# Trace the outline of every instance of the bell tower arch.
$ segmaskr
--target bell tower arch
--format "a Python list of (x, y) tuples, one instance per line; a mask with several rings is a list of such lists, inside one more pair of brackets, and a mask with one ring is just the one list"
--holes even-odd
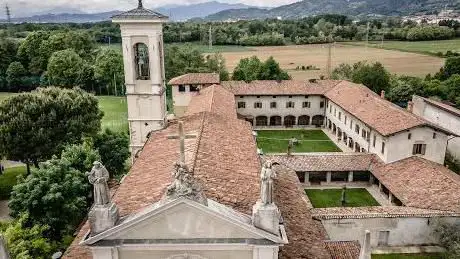
[(166, 118), (167, 112), (166, 103), (165, 78), (163, 48), (163, 25), (168, 19), (168, 17), (156, 12), (144, 8), (141, 0), (140, 0), (137, 8), (112, 17), (112, 22), (119, 24), (121, 31), (126, 90), (128, 109), (128, 116), (130, 135), (130, 150), (133, 161), (144, 145), (150, 132), (164, 128), (167, 122)]

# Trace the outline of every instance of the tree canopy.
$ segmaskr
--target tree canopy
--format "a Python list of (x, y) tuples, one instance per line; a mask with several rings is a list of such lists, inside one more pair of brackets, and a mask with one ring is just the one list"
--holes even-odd
[(240, 61), (234, 70), (232, 78), (234, 80), (246, 81), (248, 82), (256, 80), (286, 80), (291, 79), (288, 73), (280, 68), (279, 63), (276, 62), (273, 57), (268, 58), (265, 62), (261, 62), (257, 56), (252, 56), (254, 57), (241, 59)]
[(123, 58), (122, 53), (113, 49), (102, 49), (98, 54), (96, 58), (94, 71), (95, 75), (95, 79), (99, 82), (101, 86), (105, 86), (107, 94), (110, 92), (118, 94), (123, 94), (124, 76), (124, 71)]
[(112, 131), (106, 128), (106, 130), (98, 134), (94, 137), (94, 148), (98, 151), (101, 156), (101, 160), (104, 165), (112, 176), (118, 176), (125, 173), (125, 164), (130, 155), (129, 148), (129, 139), (127, 135), (123, 133)]

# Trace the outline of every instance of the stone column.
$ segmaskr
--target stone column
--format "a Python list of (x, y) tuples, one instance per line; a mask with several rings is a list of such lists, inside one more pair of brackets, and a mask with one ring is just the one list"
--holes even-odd
[(353, 171), (350, 171), (348, 175), (348, 182), (353, 182)]
[(389, 192), (389, 194), (388, 199), (390, 204), (392, 204), (393, 200), (393, 196), (391, 192)]
[(370, 231), (366, 229), (364, 239), (361, 245), (361, 249), (359, 257), (359, 259), (371, 259), (371, 238)]
[(332, 173), (333, 172), (327, 172), (326, 177), (326, 181), (329, 185), (331, 183)]
[(369, 172), (370, 176), (369, 183), (371, 185), (373, 185), (375, 180), (374, 176), (370, 173)]
[(380, 181), (378, 187), (379, 187), (379, 191), (382, 192), (383, 190), (383, 186)]
[(305, 172), (304, 175), (304, 183), (310, 185), (309, 176), (309, 172)]

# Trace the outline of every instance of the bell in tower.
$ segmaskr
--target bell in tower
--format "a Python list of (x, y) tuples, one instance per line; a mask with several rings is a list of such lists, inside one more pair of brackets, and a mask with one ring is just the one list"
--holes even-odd
[(130, 135), (130, 148), (133, 161), (134, 160), (146, 142), (150, 132), (164, 128), (167, 121), (164, 61), (163, 53), (163, 25), (168, 19), (168, 17), (154, 11), (143, 8), (142, 0), (139, 0), (137, 8), (112, 17), (112, 22), (120, 24), (124, 65), (125, 79), (128, 108), (128, 116)]

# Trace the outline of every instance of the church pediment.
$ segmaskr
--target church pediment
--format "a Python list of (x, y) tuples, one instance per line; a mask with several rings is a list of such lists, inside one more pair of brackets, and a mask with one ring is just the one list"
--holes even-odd
[(153, 206), (130, 218), (126, 219), (120, 224), (98, 235), (86, 239), (83, 243), (90, 244), (103, 240), (179, 240), (198, 239), (202, 240), (231, 239), (263, 239), (278, 243), (283, 243), (282, 239), (265, 231), (256, 228), (252, 225), (250, 217), (239, 213), (225, 206), (210, 200), (208, 206), (186, 199), (178, 199), (160, 206)]

